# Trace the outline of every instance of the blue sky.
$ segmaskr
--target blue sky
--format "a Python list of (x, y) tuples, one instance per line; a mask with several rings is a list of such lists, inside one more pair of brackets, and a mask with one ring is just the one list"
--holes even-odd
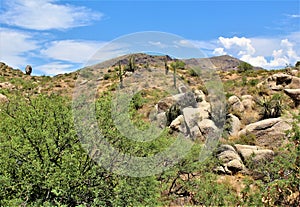
[[(128, 1), (76, 0), (71, 1), (63, 0), (1, 0), (0, 9), (0, 60), (16, 68), (24, 69), (27, 64), (33, 65), (34, 74), (54, 75), (60, 73), (71, 72), (84, 66), (93, 54), (106, 44), (121, 36), (137, 32), (150, 31), (157, 31), (171, 33), (182, 37), (204, 52), (206, 56), (213, 56), (227, 54), (251, 63), (256, 66), (267, 68), (281, 68), (300, 60), (300, 3), (296, 0), (280, 0), (225, 1), (204, 0), (192, 1)], [(106, 58), (114, 57), (122, 54), (116, 50), (108, 53)], [(156, 40), (155, 45), (163, 45), (162, 41)]]

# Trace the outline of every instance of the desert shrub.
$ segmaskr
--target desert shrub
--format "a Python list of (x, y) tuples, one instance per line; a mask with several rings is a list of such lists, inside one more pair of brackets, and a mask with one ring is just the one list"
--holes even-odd
[(104, 74), (103, 79), (106, 80), (110, 79), (111, 75), (110, 77), (110, 74)]
[(249, 85), (252, 86), (256, 86), (259, 82), (259, 80), (257, 79), (252, 79), (248, 81)]
[(195, 70), (191, 69), (188, 70), (190, 76), (194, 77), (198, 76), (197, 72)]
[(247, 85), (247, 78), (248, 77), (244, 76), (242, 78), (242, 84), (240, 85), (245, 86)]
[(235, 142), (238, 144), (251, 145), (255, 145), (256, 143), (256, 136), (254, 134), (248, 133), (244, 135), (241, 135), (237, 141)]
[[(53, 95), (49, 97), (40, 95), (35, 98), (23, 99), (19, 97), (10, 100), (9, 104), (1, 109), (0, 130), (0, 206), (122, 206), (153, 206), (158, 205), (159, 189), (155, 176), (143, 178), (134, 178), (117, 175), (105, 169), (92, 160), (82, 148), (74, 128), (71, 107), (66, 99)], [(102, 99), (101, 103), (103, 107), (98, 110), (98, 115), (103, 115), (100, 120), (104, 131), (108, 130), (112, 140), (121, 140), (120, 136), (112, 125), (111, 116), (108, 109), (111, 107), (110, 103)], [(117, 142), (122, 149), (127, 146), (124, 142)], [(165, 145), (165, 143), (155, 144), (155, 149)]]
[(173, 104), (166, 113), (167, 121), (167, 126), (169, 126), (173, 120), (177, 118), (181, 113), (180, 106), (177, 104)]
[(261, 108), (261, 113), (260, 111), (261, 117), (261, 119), (273, 118), (280, 117), (284, 109), (284, 106), (282, 102), (282, 95), (280, 94), (275, 94), (270, 97), (268, 96), (264, 96), (260, 99), (255, 101)]
[(250, 64), (246, 62), (241, 62), (239, 66), (238, 67), (238, 72), (243, 72), (248, 71), (253, 69), (253, 66)]

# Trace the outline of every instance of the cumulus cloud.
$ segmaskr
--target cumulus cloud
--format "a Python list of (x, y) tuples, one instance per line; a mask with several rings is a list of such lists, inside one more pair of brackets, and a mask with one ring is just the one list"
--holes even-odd
[(226, 55), (227, 54), (224, 50), (224, 48), (215, 48), (213, 52), (213, 54), (218, 56), (222, 55)]
[(29, 63), (29, 57), (31, 52), (38, 48), (39, 48), (39, 43), (35, 38), (33, 34), (28, 33), (16, 30), (1, 28), (0, 29), (0, 43), (1, 47), (0, 52), (0, 61), (2, 61), (6, 63), (15, 68), (20, 68)]
[(100, 19), (103, 14), (94, 12), (84, 7), (78, 7), (67, 4), (64, 5), (56, 3), (56, 0), (4, 0), (5, 8), (4, 6), (0, 15), (0, 22), (7, 25), (36, 30), (47, 30), (56, 29), (61, 30), (75, 27), (88, 25), (91, 21)]
[(50, 43), (46, 46), (46, 49), (41, 50), (41, 54), (49, 58), (76, 63), (84, 63), (88, 61), (90, 57), (96, 53), (105, 43), (101, 42), (97, 42), (77, 40), (63, 40), (61, 41), (54, 41)]
[(219, 40), (221, 44), (225, 47), (225, 49), (237, 50), (239, 51), (238, 55), (254, 54), (255, 52), (255, 48), (252, 46), (251, 41), (250, 39), (243, 37), (238, 37), (234, 36), (236, 37), (230, 38), (219, 37)]
[[(295, 49), (295, 46), (298, 45), (297, 41), (291, 41), (287, 38), (282, 39), (270, 38), (253, 38), (253, 39), (242, 37), (235, 37), (229, 38), (219, 37), (219, 43), (221, 47), (215, 48), (213, 54), (218, 55), (222, 54), (227, 53), (234, 56), (255, 66), (263, 67), (268, 69), (271, 68), (280, 68), (284, 67), (288, 64), (293, 64), (300, 59), (299, 55)], [(295, 35), (291, 36), (295, 38)]]

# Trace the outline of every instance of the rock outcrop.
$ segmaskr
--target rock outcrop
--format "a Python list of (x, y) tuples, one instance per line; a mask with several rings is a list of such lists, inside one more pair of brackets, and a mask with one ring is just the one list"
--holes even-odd
[[(286, 89), (284, 90), (285, 94), (287, 94), (294, 102), (296, 107), (298, 107), (300, 104), (300, 88), (297, 89)], [(300, 87), (300, 85), (298, 86)]]
[(276, 147), (281, 146), (282, 143), (284, 139), (286, 130), (287, 130), (291, 129), (291, 125), (286, 121), (281, 118), (269, 118), (271, 119), (267, 119), (256, 122), (248, 125), (244, 128), (238, 132), (238, 136), (242, 136), (242, 135), (246, 136), (253, 135), (256, 137), (256, 144), (259, 146), (263, 146), (272, 148)]
[(235, 144), (234, 146), (228, 145), (222, 145), (217, 149), (216, 156), (220, 162), (221, 164), (222, 165), (216, 167), (215, 170), (216, 172), (226, 174), (234, 174), (238, 172), (247, 172), (247, 164), (244, 164), (250, 162), (253, 164), (258, 164), (258, 165), (264, 161), (268, 161), (272, 159), (275, 153), (271, 150), (262, 148), (257, 146), (245, 145)]
[(275, 91), (280, 91), (284, 89), (294, 89), (299, 88), (300, 82), (300, 78), (289, 74), (282, 73), (278, 73), (270, 76), (264, 81), (259, 84), (258, 83), (258, 87), (267, 86), (267, 88), (268, 88)]

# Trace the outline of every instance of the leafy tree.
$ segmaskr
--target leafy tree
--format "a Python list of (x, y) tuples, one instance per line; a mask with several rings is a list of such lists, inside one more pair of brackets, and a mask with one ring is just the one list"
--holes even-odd
[(238, 70), (239, 72), (243, 72), (248, 71), (253, 69), (253, 66), (250, 64), (246, 62), (241, 62), (239, 66), (238, 65)]
[[(1, 151), (0, 158), (0, 206), (59, 206), (63, 205), (70, 206), (121, 206), (128, 205), (132, 206), (143, 205), (156, 205), (159, 191), (154, 177), (140, 178), (132, 178), (116, 175), (106, 170), (91, 159), (82, 148), (74, 127), (70, 104), (64, 98), (57, 96), (47, 96), (41, 95), (34, 98), (32, 96), (27, 100), (19, 97), (15, 99), (11, 99), (8, 105), (2, 107), (1, 111), (0, 130), (0, 147)], [(105, 114), (110, 117), (110, 114)]]

